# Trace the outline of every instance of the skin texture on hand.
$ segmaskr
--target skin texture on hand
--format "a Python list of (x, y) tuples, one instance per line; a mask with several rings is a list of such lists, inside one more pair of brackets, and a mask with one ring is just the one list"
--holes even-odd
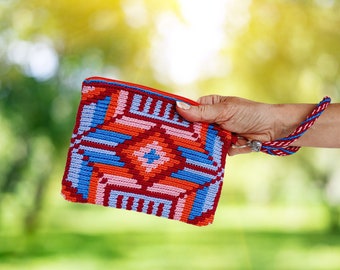
[[(177, 112), (187, 120), (193, 122), (200, 122), (215, 123), (219, 125), (224, 129), (231, 131), (249, 140), (257, 140), (263, 142), (285, 137), (294, 131), (301, 122), (305, 120), (307, 116), (314, 108), (316, 104), (269, 104), (257, 102), (237, 97), (227, 97), (215, 95), (201, 97), (198, 101), (199, 106), (190, 106), (184, 103), (177, 103)], [(340, 147), (340, 143), (338, 139), (340, 134), (340, 109), (339, 104), (331, 104), (324, 113), (308, 131), (291, 146), (333, 147)], [(229, 154), (232, 155), (251, 152), (249, 148), (237, 149), (231, 148)], [(244, 140), (240, 139), (238, 144), (245, 144)]]

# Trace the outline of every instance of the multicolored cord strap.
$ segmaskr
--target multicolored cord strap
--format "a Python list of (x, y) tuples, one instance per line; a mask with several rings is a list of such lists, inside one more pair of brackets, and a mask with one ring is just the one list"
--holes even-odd
[(254, 140), (255, 141), (249, 141), (247, 145), (255, 152), (259, 152), (260, 151), (271, 155), (282, 156), (290, 155), (295, 153), (301, 148), (296, 146), (289, 146), (304, 134), (315, 122), (318, 118), (325, 110), (331, 102), (331, 98), (327, 96), (323, 98), (323, 99), (297, 128), (294, 132), (289, 135), (289, 136), (272, 141), (262, 143), (258, 141)]
[(262, 146), (260, 151), (271, 155), (284, 156), (293, 154), (298, 151), (301, 147), (291, 146), (290, 145), (304, 134), (315, 122), (318, 118), (325, 110), (331, 102), (331, 97), (326, 96), (313, 110), (307, 117), (305, 121), (300, 124), (295, 131), (286, 137), (278, 139), (274, 141), (262, 143)]

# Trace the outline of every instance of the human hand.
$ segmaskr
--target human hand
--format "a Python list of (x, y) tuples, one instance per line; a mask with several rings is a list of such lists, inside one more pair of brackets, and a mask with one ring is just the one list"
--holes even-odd
[[(271, 141), (289, 134), (289, 130), (279, 123), (274, 112), (277, 106), (263, 103), (256, 102), (237, 97), (227, 97), (215, 95), (201, 97), (198, 101), (199, 106), (191, 106), (185, 103), (179, 102), (177, 104), (177, 110), (179, 114), (187, 120), (193, 122), (200, 122), (215, 123), (219, 125), (224, 129), (235, 133), (240, 137), (235, 145), (242, 145), (246, 143), (245, 137), (248, 140)], [(251, 152), (251, 148), (230, 148), (228, 155), (233, 155)]]
[[(190, 106), (189, 104), (181, 102), (177, 102), (177, 110), (179, 114), (189, 121), (205, 122), (218, 124), (224, 129), (235, 133), (240, 137), (235, 145), (245, 145), (248, 140), (256, 140), (262, 142), (270, 142), (287, 136), (293, 132), (302, 122), (306, 120), (306, 116), (310, 114), (315, 107), (315, 104), (271, 104), (261, 103), (237, 97), (227, 97), (215, 95), (201, 97), (198, 101), (199, 106)], [(308, 131), (289, 145), (300, 147), (304, 146), (315, 147), (340, 148), (340, 142), (339, 138), (340, 130), (340, 103), (330, 104), (320, 118)], [(233, 155), (252, 152), (250, 147), (244, 148), (231, 148), (228, 154)]]

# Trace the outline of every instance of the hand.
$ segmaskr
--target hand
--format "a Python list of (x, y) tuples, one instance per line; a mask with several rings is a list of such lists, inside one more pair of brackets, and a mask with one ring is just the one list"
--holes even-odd
[[(185, 103), (177, 102), (177, 110), (179, 114), (189, 121), (215, 123), (225, 129), (235, 133), (239, 136), (251, 140), (257, 140), (262, 142), (274, 140), (285, 137), (292, 133), (313, 109), (316, 104), (269, 104), (256, 102), (241, 98), (235, 97), (226, 97), (215, 95), (201, 97), (197, 102), (201, 105), (195, 106), (191, 106)], [(340, 103), (329, 105), (327, 109), (316, 122), (303, 136), (291, 144), (293, 146), (302, 146), (321, 147), (340, 148), (340, 141), (338, 137), (340, 133)], [(228, 154), (232, 155), (251, 152), (250, 148), (245, 148), (239, 149), (235, 148), (231, 148)], [(244, 145), (247, 141), (243, 139), (241, 139), (235, 144)]]
[[(199, 106), (188, 106), (188, 104), (182, 103), (178, 103), (177, 109), (179, 114), (189, 121), (196, 122), (194, 121), (200, 122), (215, 123), (219, 125), (224, 129), (236, 133), (240, 136), (250, 140), (269, 141), (278, 137), (272, 112), (272, 105), (252, 101), (236, 97), (226, 97), (215, 95), (201, 97), (198, 101)], [(231, 148), (229, 154), (232, 155), (250, 152), (250, 149), (246, 148), (241, 149)], [(240, 138), (237, 144), (243, 145), (246, 142)]]

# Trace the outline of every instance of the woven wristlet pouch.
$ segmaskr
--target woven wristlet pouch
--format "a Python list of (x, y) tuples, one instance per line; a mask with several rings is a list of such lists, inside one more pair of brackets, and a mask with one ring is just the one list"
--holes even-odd
[(212, 223), (221, 192), (226, 155), (231, 145), (232, 135), (217, 125), (204, 123), (190, 123), (176, 113), (176, 100), (194, 105), (198, 104), (182, 97), (139, 85), (98, 77), (90, 77), (83, 82), (81, 99), (69, 150), (62, 186), (62, 193), (66, 199), (73, 202), (88, 203), (136, 211), (176, 220), (200, 226)]

